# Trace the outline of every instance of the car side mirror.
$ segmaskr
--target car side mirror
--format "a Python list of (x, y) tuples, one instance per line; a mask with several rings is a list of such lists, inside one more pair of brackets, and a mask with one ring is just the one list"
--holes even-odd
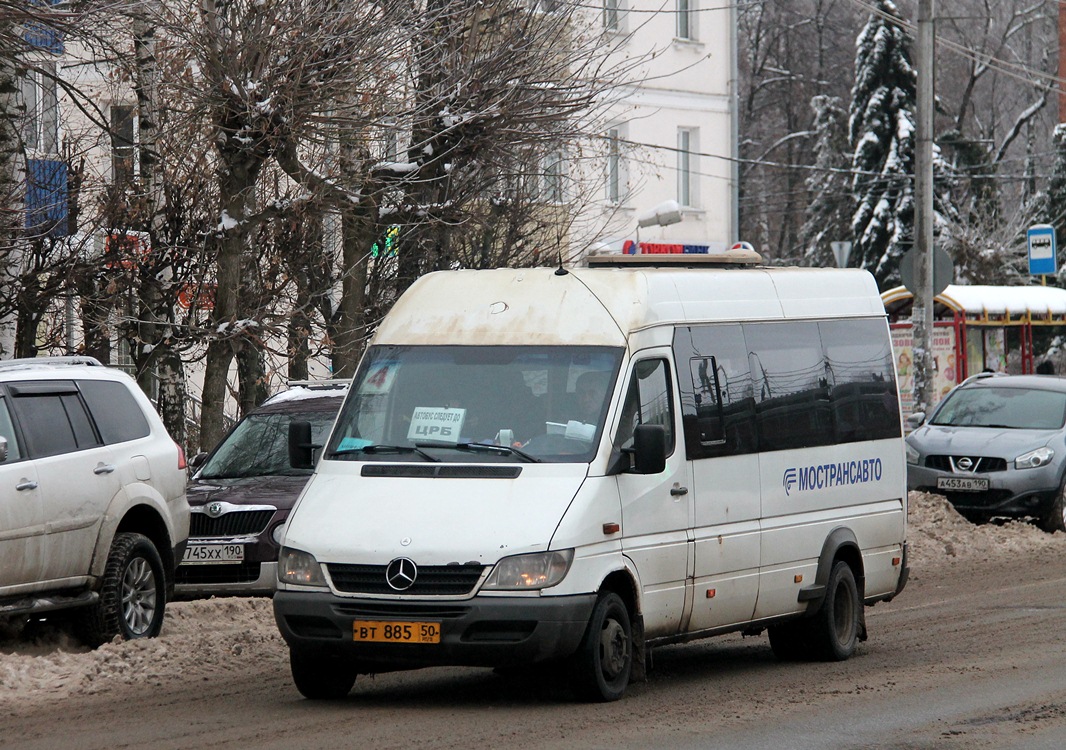
[(194, 470), (199, 469), (205, 462), (209, 454), (205, 451), (200, 451), (189, 460), (189, 466)]
[(299, 469), (312, 469), (314, 465), (314, 449), (321, 446), (312, 445), (311, 423), (307, 421), (294, 421), (289, 424), (288, 442), (289, 460), (291, 467)]
[(633, 473), (644, 475), (658, 474), (665, 470), (667, 446), (665, 426), (659, 425), (641, 424), (634, 427), (633, 440)]
[(911, 414), (906, 418), (907, 424), (911, 429), (915, 429), (921, 425), (925, 420), (926, 415), (925, 412), (920, 411)]

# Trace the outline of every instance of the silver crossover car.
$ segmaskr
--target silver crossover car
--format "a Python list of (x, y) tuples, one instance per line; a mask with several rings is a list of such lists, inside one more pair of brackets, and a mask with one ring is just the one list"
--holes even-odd
[[(969, 379), (953, 390), (923, 423), (907, 437), (908, 488), (943, 494), (962, 515), (976, 523), (995, 517), (1034, 518), (1048, 531), (1066, 531), (1066, 512), (1063, 481), (1066, 464), (1066, 378), (1041, 375), (1010, 376), (987, 373)], [(915, 414), (910, 420), (919, 420), (925, 415)]]

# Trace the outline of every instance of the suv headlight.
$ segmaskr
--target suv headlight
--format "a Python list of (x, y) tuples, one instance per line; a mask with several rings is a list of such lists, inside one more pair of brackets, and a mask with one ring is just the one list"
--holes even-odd
[(520, 555), (504, 558), (499, 561), (483, 586), (483, 590), (537, 590), (553, 586), (563, 580), (573, 559), (574, 549)]
[(920, 458), (920, 452), (909, 443), (905, 442), (906, 462), (911, 465), (918, 465)]
[(1015, 469), (1021, 470), (1026, 469), (1038, 468), (1049, 464), (1054, 456), (1054, 451), (1050, 448), (1046, 447), (1042, 447), (1024, 454), (1018, 457), (1014, 461)]
[(326, 581), (319, 564), (313, 555), (299, 550), (283, 547), (279, 554), (277, 574), (279, 581), (289, 584), (312, 586), (327, 586)]

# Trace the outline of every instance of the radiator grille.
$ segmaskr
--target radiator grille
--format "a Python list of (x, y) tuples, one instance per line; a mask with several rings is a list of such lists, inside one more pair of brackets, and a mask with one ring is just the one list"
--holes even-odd
[(233, 511), (214, 518), (202, 512), (192, 512), (190, 519), (190, 538), (215, 537), (227, 537), (259, 534), (265, 530), (275, 511), (271, 510), (254, 510), (250, 511)]
[(399, 593), (386, 582), (386, 566), (372, 565), (328, 564), (329, 574), (336, 588), (346, 593), (373, 594), (400, 594), (412, 596), (456, 596), (470, 593), (481, 577), (484, 566), (477, 564), (467, 564), (432, 566), (419, 566), (414, 585)]

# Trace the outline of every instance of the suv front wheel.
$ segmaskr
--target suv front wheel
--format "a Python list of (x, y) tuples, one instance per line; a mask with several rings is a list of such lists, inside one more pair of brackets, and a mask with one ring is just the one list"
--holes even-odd
[(83, 613), (81, 623), (82, 638), (89, 645), (94, 647), (110, 641), (119, 636), (124, 640), (157, 636), (161, 630), (166, 600), (165, 578), (160, 555), (151, 540), (141, 534), (125, 532), (116, 535), (110, 550), (97, 602)]

